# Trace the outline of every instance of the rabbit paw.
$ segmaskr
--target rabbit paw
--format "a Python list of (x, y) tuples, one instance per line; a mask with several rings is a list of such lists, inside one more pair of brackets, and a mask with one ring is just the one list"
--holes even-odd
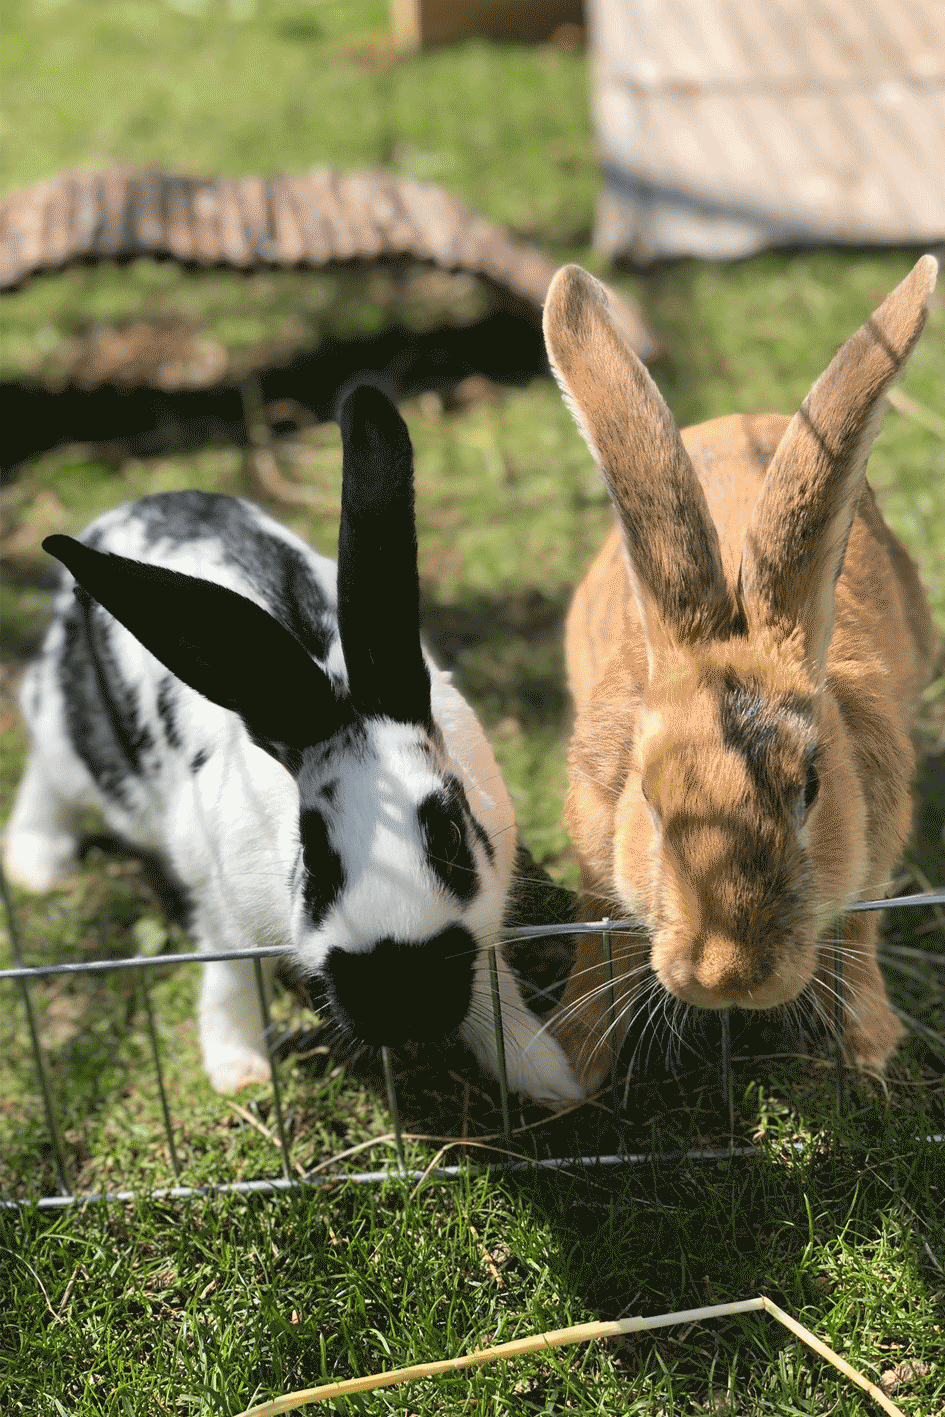
[(65, 833), (52, 835), (32, 830), (19, 830), (6, 835), (3, 850), (3, 867), (7, 879), (22, 888), (37, 894), (47, 892), (54, 884), (69, 878), (74, 872), (78, 858), (77, 843), (73, 836)]
[(549, 1106), (560, 1106), (582, 1099), (587, 1093), (577, 1077), (563, 1049), (547, 1028), (539, 1028), (527, 1038), (509, 1040), (514, 1044), (506, 1049), (507, 1074), (509, 1087)]
[(890, 1058), (905, 1035), (906, 1030), (888, 1005), (883, 1002), (876, 1005), (869, 1016), (869, 1033), (858, 1024), (852, 1024), (847, 1027), (844, 1037), (844, 1049), (848, 1060), (866, 1073), (883, 1074)]
[(253, 1084), (264, 1084), (271, 1081), (272, 1074), (269, 1060), (263, 1055), (251, 1049), (231, 1047), (217, 1050), (205, 1062), (205, 1069), (214, 1089), (221, 1094), (230, 1094)]

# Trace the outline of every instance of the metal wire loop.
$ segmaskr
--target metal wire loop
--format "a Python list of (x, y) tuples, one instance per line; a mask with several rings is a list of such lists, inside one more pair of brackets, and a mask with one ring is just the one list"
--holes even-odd
[[(283, 1178), (192, 1187), (178, 1185), (153, 1191), (154, 1196), (181, 1197), (220, 1191), (279, 1191), (320, 1181), (294, 1178), (271, 1028), (263, 961), (288, 953), (278, 947), (174, 954), (25, 966), (12, 903), (0, 870), (0, 890), (7, 919), (13, 966), (0, 970), (0, 978), (17, 983), (25, 1006), (33, 1059), (61, 1193), (35, 1202), (43, 1207), (56, 1207), (82, 1200), (133, 1198), (135, 1191), (76, 1195), (69, 1184), (54, 1099), (30, 990), (34, 980), (131, 968), (139, 970), (143, 1010), (173, 1176), (179, 1182), (181, 1172), (175, 1144), (172, 1116), (150, 996), (148, 969), (162, 966), (239, 959), (252, 960), (261, 1019), (272, 1066), (273, 1106)], [(407, 1168), (396, 1086), (389, 1051), (381, 1049), (389, 1109), (391, 1113), (399, 1174), (407, 1179), (473, 1174), (483, 1170), (520, 1169), (524, 1165), (555, 1169), (586, 1165), (631, 1164), (662, 1159), (656, 1155), (634, 1154), (579, 1159), (547, 1158), (531, 1163), (489, 1163), (488, 1167), (448, 1166), (415, 1173)], [(618, 1120), (617, 1077), (619, 1048), (616, 1036), (617, 1013), (611, 935), (627, 931), (641, 932), (645, 925), (638, 919), (604, 920), (598, 922), (516, 927), (503, 932), (507, 939), (590, 933), (601, 934), (606, 968), (612, 1092)], [(728, 1121), (729, 1145), (725, 1150), (697, 1150), (685, 1154), (695, 1159), (754, 1155), (754, 1147), (735, 1147), (731, 1040), (728, 1017), (722, 1014), (721, 1097)], [(834, 1006), (837, 1110), (842, 1116), (847, 1102), (846, 1065), (841, 1039), (843, 1019), (842, 924), (836, 922), (832, 961), (836, 983)], [(504, 1034), (495, 945), (488, 952), (504, 1138), (509, 1140), (511, 1133)], [(916, 895), (854, 903), (850, 911), (945, 905), (945, 891), (931, 891)], [(351, 1182), (368, 1183), (388, 1178), (390, 1170), (345, 1175)], [(19, 1205), (33, 1202), (0, 1201), (0, 1205)], [(338, 1176), (325, 1176), (320, 1182), (337, 1181)], [(928, 1142), (942, 1142), (942, 1137), (928, 1137)]]

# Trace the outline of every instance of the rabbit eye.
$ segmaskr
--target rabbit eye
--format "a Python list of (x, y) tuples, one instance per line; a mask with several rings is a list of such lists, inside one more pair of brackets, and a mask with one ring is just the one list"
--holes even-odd
[(804, 805), (805, 813), (810, 810), (819, 792), (820, 780), (816, 766), (812, 763), (808, 766), (804, 791)]

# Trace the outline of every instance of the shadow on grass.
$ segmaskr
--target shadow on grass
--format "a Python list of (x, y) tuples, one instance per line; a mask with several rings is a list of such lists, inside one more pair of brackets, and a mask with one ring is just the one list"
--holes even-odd
[[(266, 405), (286, 404), (298, 412), (275, 423), (276, 434), (296, 430), (299, 415), (322, 423), (334, 419), (339, 399), (358, 382), (376, 382), (395, 400), (428, 391), (447, 392), (473, 374), (502, 385), (520, 386), (549, 373), (538, 321), (508, 310), (496, 310), (470, 326), (444, 325), (426, 332), (395, 325), (375, 335), (346, 338), (327, 336), (317, 345), (258, 369), (253, 376)], [(101, 445), (124, 457), (157, 455), (221, 443), (247, 444), (246, 414), (240, 386), (232, 381), (195, 391), (104, 384), (87, 389), (73, 383), (56, 390), (31, 381), (0, 381), (0, 413), (5, 431), (2, 467), (10, 471), (31, 457), (69, 443)]]
[(533, 588), (497, 598), (467, 595), (456, 603), (445, 605), (423, 596), (421, 619), (425, 639), (438, 663), (454, 668), (462, 691), (486, 712), (495, 717), (513, 716), (528, 731), (548, 726), (564, 734), (571, 717), (571, 705), (564, 683), (562, 629), (569, 599), (566, 590), (550, 597)]

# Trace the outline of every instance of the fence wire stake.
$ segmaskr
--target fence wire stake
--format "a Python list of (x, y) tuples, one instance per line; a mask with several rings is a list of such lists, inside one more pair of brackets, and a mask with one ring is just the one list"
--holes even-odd
[[(616, 1033), (616, 1006), (611, 939), (610, 931), (605, 929), (602, 933), (603, 950), (606, 969), (609, 1019), (608, 1033), (609, 1043), (612, 1103), (615, 1119), (619, 1119), (620, 1111), (617, 1080), (618, 1052)], [(611, 924), (608, 916), (602, 922), (605, 926)]]
[(258, 957), (253, 962), (268, 1057), (270, 1062), (277, 1130), (281, 1154), (284, 1179), (290, 1179), (290, 1169), (289, 1151), (284, 1122), (281, 1099), (281, 1093), (276, 1062), (270, 1043), (271, 1026), (261, 961)]
[(160, 1098), (166, 1134), (173, 1173), (176, 1181), (180, 1179), (180, 1170), (173, 1137), (173, 1131), (168, 1100), (164, 1083), (160, 1052), (153, 1015), (147, 972), (143, 968), (140, 972), (140, 986), (151, 1049), (152, 1057)]
[[(52, 1145), (61, 1194), (67, 1197), (72, 1194), (67, 1175), (61, 1141), (54, 1111), (51, 1092), (28, 982), (25, 978), (19, 981), (27, 1016), (34, 1062), (42, 1096), (46, 1123)], [(16, 922), (3, 871), (0, 868), (0, 887), (7, 919), (11, 953), (16, 968), (22, 967), (22, 957)]]
[(406, 1165), (398, 1103), (395, 1083), (389, 1050), (387, 1046), (381, 1046), (381, 1052), (386, 1088), (388, 1107), (391, 1115), (394, 1132), (396, 1152), (401, 1173), (406, 1174)]
[(491, 946), (488, 952), (497, 1053), (498, 1071), (504, 1140), (509, 1141), (511, 1134), (508, 1094), (507, 1071), (498, 971), (495, 946)]
[(836, 1100), (838, 1119), (845, 1117), (847, 1096), (846, 1062), (843, 1043), (845, 1003), (844, 998), (843, 951), (843, 927), (842, 918), (836, 922), (833, 949), (834, 987), (835, 1062), (836, 1066)]
[(731, 1032), (730, 1011), (726, 1008), (720, 1014), (721, 1030), (721, 1055), (722, 1093), (728, 1124), (730, 1153), (734, 1146), (734, 1094), (732, 1070)]
[[(15, 980), (22, 991), (36, 1074), (40, 1085), (47, 1127), (61, 1194), (24, 1202), (0, 1199), (0, 1208), (34, 1204), (52, 1209), (104, 1199), (132, 1200), (139, 1195), (174, 1198), (222, 1192), (277, 1191), (307, 1183), (290, 1178), (289, 1152), (278, 1075), (273, 1068), (273, 1088), (283, 1171), (283, 1179), (215, 1184), (203, 1187), (176, 1186), (142, 1192), (128, 1191), (76, 1194), (69, 1183), (47, 1066), (29, 988), (34, 979), (50, 979), (57, 976), (137, 969), (143, 986), (148, 966), (164, 968), (171, 964), (204, 963), (215, 960), (253, 960), (268, 1053), (272, 1058), (271, 1028), (261, 960), (286, 954), (282, 947), (129, 957), (28, 966), (23, 965), (17, 925), (6, 882), (0, 869), (0, 891), (9, 928), (13, 967), (0, 969), (0, 980)], [(728, 1109), (730, 1134), (727, 1152), (685, 1152), (658, 1156), (654, 1147), (651, 1154), (581, 1157), (579, 1165), (622, 1165), (676, 1159), (682, 1155), (703, 1159), (755, 1155), (755, 1148), (734, 1146), (734, 1088), (728, 1015), (722, 1014), (723, 1090)], [(843, 919), (836, 922), (833, 944), (835, 987), (832, 991), (836, 1077), (836, 1100), (839, 1116), (845, 1116), (849, 1101), (849, 1076), (843, 1045), (845, 1002)], [(521, 927), (506, 931), (507, 938), (523, 938), (566, 933), (598, 933), (609, 944), (613, 931), (644, 928), (636, 919)], [(506, 1138), (511, 1134), (508, 1104), (508, 1087), (497, 960), (493, 947), (489, 952), (499, 1078)], [(177, 1176), (178, 1166), (150, 999), (145, 987), (145, 1004), (172, 1165)], [(873, 910), (945, 904), (945, 890), (881, 900), (854, 902), (849, 911)], [(428, 1178), (430, 1171), (406, 1173), (400, 1121), (389, 1058), (382, 1048), (390, 1109), (394, 1122), (400, 1174), (419, 1180)], [(383, 1182), (394, 1171), (347, 1174), (345, 1179), (357, 1182)], [(468, 1167), (438, 1167), (436, 1176), (469, 1174)], [(548, 1159), (534, 1163), (538, 1166), (568, 1167), (572, 1160)], [(945, 1136), (936, 1134), (914, 1139), (945, 1146)], [(929, 959), (923, 952), (902, 949), (899, 953)], [(624, 1099), (625, 1106), (632, 1074), (628, 1069)], [(612, 984), (612, 955), (607, 973)], [(517, 1170), (523, 1163), (512, 1163), (508, 1169)], [(325, 1178), (328, 1184), (335, 1184), (338, 1177)], [(611, 995), (611, 1019), (616, 1008)], [(938, 1038), (919, 1024), (922, 1032)]]

